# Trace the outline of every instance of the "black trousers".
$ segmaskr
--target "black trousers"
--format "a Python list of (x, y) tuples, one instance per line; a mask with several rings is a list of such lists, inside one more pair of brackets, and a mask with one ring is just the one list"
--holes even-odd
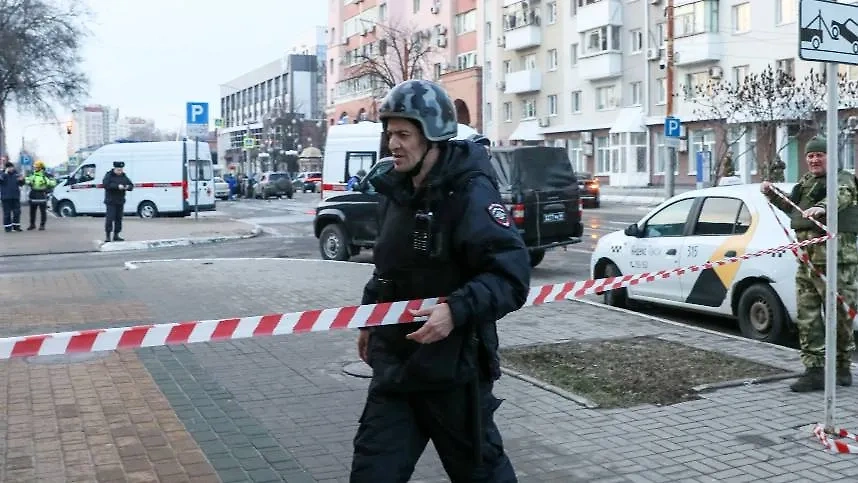
[(105, 233), (109, 235), (110, 233), (119, 234), (122, 229), (122, 224), (124, 205), (118, 204), (106, 204), (105, 221)]
[(480, 388), (482, 405), (482, 461), (477, 465), (474, 460), (470, 402), (471, 393), (466, 385), (442, 392), (392, 393), (379, 390), (378, 385), (371, 381), (366, 402), (354, 442), (354, 454), (350, 479), (350, 483), (404, 483), (408, 481), (429, 440), (431, 440), (452, 483), (515, 483), (517, 479), (511, 463), (504, 451), (501, 436), (494, 422), (494, 413), (501, 403), (492, 393), (492, 383), (483, 383)]
[(47, 214), (47, 201), (40, 202), (36, 202), (30, 201), (29, 208), (29, 226), (34, 228), (35, 224), (36, 216), (37, 209), (40, 213), (40, 226), (45, 226), (46, 222)]
[(5, 231), (10, 231), (15, 227), (20, 227), (20, 217), (21, 213), (20, 206), (20, 199), (2, 199), (3, 223)]

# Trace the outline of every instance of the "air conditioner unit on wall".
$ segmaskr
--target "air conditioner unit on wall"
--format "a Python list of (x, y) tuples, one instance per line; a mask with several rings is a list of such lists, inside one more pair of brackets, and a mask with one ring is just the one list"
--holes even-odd
[(651, 48), (647, 49), (647, 59), (650, 60), (656, 60), (660, 59), (661, 54), (659, 48)]
[(430, 7), (430, 12), (433, 14), (437, 14), (439, 13), (440, 7), (436, 5)]
[(505, 47), (505, 36), (499, 36), (497, 41), (497, 45), (500, 47)]
[(661, 3), (661, 0), (650, 0), (650, 4), (655, 5), (657, 5)]
[(505, 88), (505, 81), (501, 80), (496, 82), (496, 87), (500, 90), (504, 90)]
[(709, 68), (709, 76), (714, 79), (718, 79), (722, 78), (723, 74), (723, 69), (719, 66), (714, 66)]
[(586, 131), (581, 133), (581, 138), (584, 143), (592, 143), (592, 132)]
[(440, 35), (437, 39), (437, 46), (441, 48), (443, 48), (447, 46), (447, 39), (445, 35)]
[(540, 118), (538, 122), (539, 127), (548, 127), (550, 124), (550, 118), (548, 117), (542, 117), (544, 118)]

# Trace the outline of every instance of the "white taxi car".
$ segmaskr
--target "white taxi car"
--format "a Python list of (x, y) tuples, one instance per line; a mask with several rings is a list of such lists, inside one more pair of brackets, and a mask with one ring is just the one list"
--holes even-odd
[[(757, 183), (707, 188), (681, 194), (666, 200), (624, 231), (614, 232), (601, 238), (591, 256), (591, 272), (596, 279), (613, 276), (680, 268), (792, 243), (779, 224)], [(798, 262), (791, 250), (749, 259), (711, 269), (691, 272), (604, 293), (604, 303), (623, 307), (630, 301), (645, 302), (705, 313), (735, 317), (744, 336), (769, 342), (782, 342), (790, 338), (796, 313), (795, 275)], [(789, 217), (779, 210), (774, 209), (782, 223), (789, 231)], [(778, 187), (789, 193), (794, 183), (778, 183)]]

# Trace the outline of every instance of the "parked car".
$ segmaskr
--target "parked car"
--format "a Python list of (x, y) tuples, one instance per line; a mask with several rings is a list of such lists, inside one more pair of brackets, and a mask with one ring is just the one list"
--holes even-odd
[(309, 191), (313, 193), (317, 192), (321, 190), (321, 186), (322, 172), (300, 172), (295, 178), (293, 182), (293, 187), (295, 191), (300, 191), (305, 192)]
[(600, 207), (600, 183), (598, 179), (590, 173), (586, 172), (578, 172), (576, 176), (579, 188), (579, 193), (584, 205), (596, 208)]
[(266, 172), (261, 174), (258, 182), (254, 187), (254, 198), (267, 199), (270, 197), (281, 197), (285, 195), (290, 199), (294, 197), (294, 189), (290, 175), (286, 172)]
[[(508, 211), (530, 250), (532, 267), (543, 261), (546, 249), (580, 242), (583, 231), (582, 212), (577, 183), (564, 149), (551, 147), (494, 148), (492, 161)], [(331, 196), (318, 203), (314, 224), (314, 232), (319, 241), (322, 259), (344, 261), (359, 253), (362, 248), (372, 248), (379, 230), (377, 215), (378, 195), (368, 181), (378, 169), (387, 169), (392, 161), (386, 158), (376, 163), (354, 190)]]
[(228, 200), (230, 195), (230, 189), (228, 183), (218, 176), (215, 176), (213, 182), (214, 186), (215, 198), (222, 200)]
[[(771, 210), (757, 183), (708, 188), (681, 194), (666, 200), (636, 223), (621, 231), (609, 234), (599, 239), (591, 257), (591, 272), (595, 279), (622, 275), (680, 268), (753, 252), (790, 243), (779, 224), (778, 219), (789, 231), (789, 218), (779, 210)], [(735, 318), (743, 335), (749, 338), (775, 343), (788, 341), (792, 336), (797, 308), (794, 279), (798, 263), (791, 251), (741, 261), (712, 269), (687, 271), (683, 274), (606, 292), (602, 295), (606, 304), (620, 306), (643, 302)], [(789, 193), (794, 184), (778, 183), (778, 187)]]

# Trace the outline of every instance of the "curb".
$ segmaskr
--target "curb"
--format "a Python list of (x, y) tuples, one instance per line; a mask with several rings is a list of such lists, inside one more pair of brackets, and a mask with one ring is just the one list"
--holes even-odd
[(521, 380), (539, 388), (555, 394), (568, 400), (570, 400), (588, 409), (598, 409), (600, 406), (587, 398), (563, 389), (536, 378), (524, 374), (515, 370), (501, 366), (501, 372), (511, 377)]
[(254, 238), (258, 236), (264, 231), (259, 227), (254, 227), (248, 234), (242, 235), (232, 235), (211, 237), (185, 238), (134, 241), (114, 242), (95, 241), (96, 251), (101, 252), (111, 252), (126, 251), (143, 250), (159, 248), (188, 246), (221, 243), (221, 242)]
[(360, 264), (367, 265), (371, 264), (367, 262), (356, 262), (329, 260), (293, 258), (282, 257), (219, 257), (215, 258), (186, 258), (164, 259), (136, 260), (128, 261), (124, 262), (124, 268), (130, 270), (139, 268), (139, 265), (146, 264), (177, 262), (200, 262), (203, 264), (210, 265), (217, 261), (285, 261), (314, 262), (348, 264), (356, 265)]

